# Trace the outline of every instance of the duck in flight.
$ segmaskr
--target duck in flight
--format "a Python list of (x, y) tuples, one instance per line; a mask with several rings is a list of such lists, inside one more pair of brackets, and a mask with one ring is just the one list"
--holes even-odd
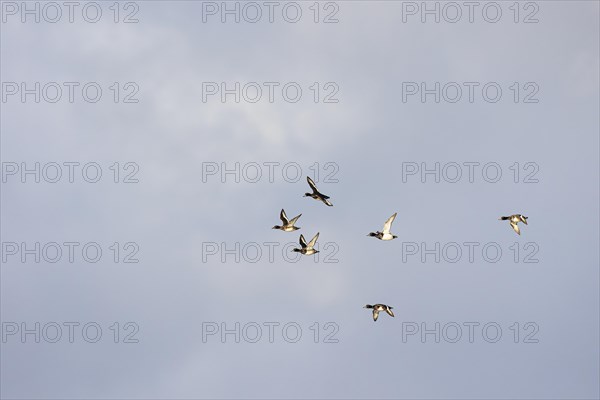
[(280, 218), (283, 224), (284, 225), (276, 225), (271, 229), (278, 229), (287, 232), (291, 232), (300, 229), (300, 227), (298, 227), (294, 226), (294, 225), (299, 218), (300, 218), (302, 214), (299, 215), (289, 220), (283, 208), (280, 213)]
[(397, 236), (393, 235), (391, 232), (391, 226), (395, 219), (397, 215), (397, 212), (390, 217), (388, 219), (385, 223), (382, 232), (379, 231), (375, 232), (370, 232), (367, 236), (375, 237), (381, 240), (387, 241), (390, 240), (397, 238)]
[(306, 193), (305, 192), (304, 197), (311, 197), (314, 199), (322, 201), (324, 203), (329, 206), (333, 206), (333, 205), (329, 200), (329, 196), (327, 196), (319, 192), (314, 182), (311, 178), (307, 176), (307, 181), (313, 192), (311, 193)]
[(508, 216), (503, 216), (498, 220), (509, 220), (509, 222), (511, 226), (516, 233), (520, 235), (520, 229), (518, 225), (516, 225), (520, 222), (522, 222), (526, 225), (528, 225), (527, 221), (528, 217), (525, 216), (520, 214), (516, 214)]
[(314, 247), (316, 243), (319, 236), (318, 232), (310, 241), (307, 245), (305, 238), (301, 233), (299, 241), (301, 247), (300, 249), (296, 248), (295, 247), (292, 251), (296, 252), (300, 252), (301, 254), (308, 255), (312, 255), (318, 253), (319, 251), (314, 249)]
[(394, 317), (394, 315), (392, 311), (393, 307), (383, 304), (378, 304), (372, 305), (368, 304), (363, 307), (363, 308), (372, 309), (373, 311), (373, 320), (376, 322), (379, 316), (379, 312), (384, 311), (392, 317)]

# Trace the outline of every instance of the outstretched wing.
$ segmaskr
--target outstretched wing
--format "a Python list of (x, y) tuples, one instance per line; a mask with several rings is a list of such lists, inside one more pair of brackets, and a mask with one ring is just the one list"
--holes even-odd
[(513, 223), (511, 222), (510, 224), (513, 229), (516, 233), (520, 235), (520, 230), (519, 226), (515, 223)]
[(303, 235), (301, 233), (300, 237), (299, 242), (302, 248), (308, 247), (307, 246), (306, 241)]
[(389, 234), (391, 229), (391, 226), (395, 219), (397, 215), (397, 213), (394, 213), (385, 223), (383, 228), (383, 232), (385, 235), (385, 233)]
[(292, 227), (301, 216), (303, 214), (300, 214), (289, 221), (289, 225), (292, 225)]
[(288, 225), (289, 221), (287, 216), (283, 208), (280, 213), (280, 218), (283, 223), (284, 227), (286, 225)]
[(316, 243), (319, 236), (319, 233), (317, 233), (311, 240), (308, 244), (308, 246), (312, 248), (313, 247), (314, 247)]
[(373, 320), (376, 321), (377, 321), (379, 315), (379, 311), (375, 309), (373, 309)]
[(308, 176), (307, 177), (307, 181), (309, 185), (313, 191), (314, 192), (318, 192), (318, 190), (313, 180)]
[(395, 317), (391, 309), (393, 307), (388, 307), (387, 309), (386, 307), (386, 311), (391, 317)]

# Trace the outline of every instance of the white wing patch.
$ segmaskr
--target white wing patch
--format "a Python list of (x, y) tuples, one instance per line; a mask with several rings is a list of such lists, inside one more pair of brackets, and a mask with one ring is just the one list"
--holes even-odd
[(397, 215), (397, 213), (394, 213), (385, 223), (383, 228), (383, 232), (384, 234), (387, 233), (389, 234), (391, 230), (391, 226), (395, 219)]
[(519, 226), (515, 223), (511, 222), (510, 224), (513, 229), (516, 233), (520, 235), (520, 230)]
[(292, 226), (296, 223), (296, 222), (301, 216), (303, 214), (301, 214), (295, 217), (287, 223)]
[(315, 245), (319, 236), (319, 233), (317, 233), (311, 240), (308, 244), (308, 247), (313, 248)]

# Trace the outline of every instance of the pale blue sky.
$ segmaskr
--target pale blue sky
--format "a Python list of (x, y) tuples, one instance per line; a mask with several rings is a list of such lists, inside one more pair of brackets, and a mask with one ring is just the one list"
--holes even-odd
[[(100, 22), (22, 23), (12, 15), (1, 26), (1, 81), (6, 82), (98, 82), (105, 91), (101, 102), (22, 103), (12, 98), (2, 105), (2, 162), (98, 162), (104, 169), (100, 183), (22, 184), (15, 178), (2, 185), (2, 242), (100, 242), (105, 253), (100, 263), (3, 263), (1, 271), (1, 322), (99, 322), (105, 333), (100, 343), (90, 344), (77, 337), (74, 343), (23, 343), (11, 335), (1, 349), (1, 396), (9, 398), (599, 398), (599, 187), (599, 5), (593, 1), (538, 1), (537, 24), (513, 23), (510, 2), (500, 2), (504, 17), (494, 25), (475, 14), (475, 23), (423, 23), (411, 17), (403, 24), (401, 2), (339, 1), (338, 24), (313, 23), (309, 2), (300, 2), (304, 17), (294, 25), (276, 17), (275, 23), (222, 23), (211, 17), (203, 24), (201, 2), (139, 1), (138, 24), (112, 23), (111, 2), (101, 2), (104, 14)], [(202, 183), (202, 162), (296, 162), (307, 172), (314, 163), (336, 162), (339, 182), (317, 184), (331, 198), (334, 208), (300, 196), (309, 189), (303, 178), (300, 182), (222, 183), (215, 179)], [(202, 243), (296, 242), (300, 232), (308, 238), (320, 231), (319, 243), (337, 242), (339, 263), (288, 262), (221, 263), (218, 256), (202, 263)], [(300, 102), (202, 102), (202, 82), (297, 82), (307, 91)], [(498, 82), (505, 92), (500, 102), (402, 102), (402, 82)], [(421, 183), (417, 178), (402, 183), (403, 162), (496, 162), (504, 168), (501, 182)], [(402, 263), (402, 243), (497, 242), (507, 254), (500, 262), (420, 262), (417, 256)], [(202, 340), (202, 323), (296, 322), (303, 328), (303, 339), (291, 345), (279, 337), (254, 344)], [(491, 345), (478, 336), (474, 342), (402, 341), (402, 323), (496, 322), (503, 328), (502, 340)], [(113, 264), (108, 245), (132, 241), (139, 244), (138, 264)], [(108, 328), (114, 321), (138, 323), (137, 344), (114, 344)], [(336, 82), (338, 104), (313, 103), (308, 87), (314, 82)], [(538, 104), (513, 103), (509, 85), (534, 81), (539, 87)], [(514, 162), (539, 164), (538, 184), (513, 183), (509, 168)], [(137, 162), (139, 184), (113, 184), (110, 164)], [(112, 103), (112, 82), (137, 82), (139, 104)], [(509, 247), (514, 243), (537, 243), (539, 263), (513, 263)], [(513, 343), (511, 324), (536, 322), (538, 344)], [(312, 323), (337, 323), (339, 343), (313, 343)], [(395, 242), (382, 242), (366, 237), (396, 211)], [(302, 213), (297, 234), (271, 230), (282, 207), (290, 217)], [(499, 216), (518, 211), (530, 217), (519, 238)], [(377, 302), (394, 305), (395, 319), (383, 314), (375, 324), (363, 305)]]

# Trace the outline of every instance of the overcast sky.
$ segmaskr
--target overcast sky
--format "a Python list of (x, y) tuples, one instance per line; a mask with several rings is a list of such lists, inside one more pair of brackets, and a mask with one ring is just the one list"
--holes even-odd
[[(558, 1), (478, 3), (472, 9), (460, 3), (427, 2), (440, 16), (424, 13), (422, 2), (362, 1), (314, 2), (238, 5), (240, 23), (217, 2), (175, 1), (139, 1), (115, 6), (109, 1), (86, 6), (56, 9), (39, 2), (39, 23), (16, 2), (2, 2), (1, 49), (2, 266), (1, 271), (1, 393), (3, 398), (583, 398), (599, 398), (599, 3), (594, 1)], [(290, 252), (301, 232), (309, 240), (319, 231), (319, 259)], [(370, 237), (396, 211), (395, 240), (386, 243)], [(301, 213), (296, 233), (272, 230), (283, 207), (290, 218)], [(307, 174), (332, 201), (333, 208), (305, 197)], [(516, 213), (529, 217), (519, 236), (499, 217)], [(364, 304), (393, 305), (394, 319), (383, 312), (376, 323)], [(34, 331), (39, 322), (39, 344), (34, 333), (21, 336), (23, 328)], [(221, 338), (222, 327), (234, 332), (238, 322), (240, 341), (233, 332)], [(90, 262), (97, 246), (103, 252), (98, 262)], [(91, 342), (97, 326), (103, 330), (96, 344)], [(67, 242), (75, 242), (72, 263)], [(73, 343), (69, 343), (69, 322), (73, 324)], [(53, 344), (58, 324), (63, 335)], [(93, 103), (98, 86), (103, 95)]]

